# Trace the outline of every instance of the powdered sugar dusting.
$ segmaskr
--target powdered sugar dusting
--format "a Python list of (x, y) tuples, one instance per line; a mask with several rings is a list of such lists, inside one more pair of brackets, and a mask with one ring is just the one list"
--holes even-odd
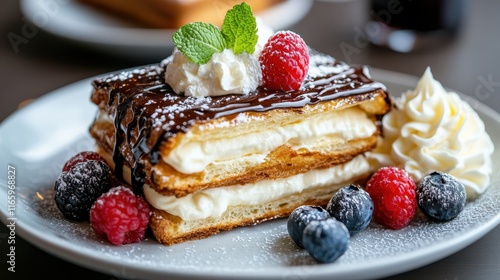
[[(163, 129), (168, 130), (168, 128), (176, 124), (175, 119), (178, 117), (183, 118), (185, 117), (184, 112), (196, 108), (202, 111), (210, 109), (208, 105), (211, 101), (211, 97), (203, 97), (199, 98), (195, 97), (188, 97), (181, 100), (174, 96), (170, 95), (166, 95), (163, 97), (163, 101), (168, 101), (172, 104), (170, 106), (158, 107), (151, 116), (153, 120), (153, 128), (159, 128)], [(187, 125), (187, 123), (182, 123), (183, 126)], [(194, 119), (193, 121), (198, 120)]]
[[(84, 261), (89, 266), (119, 278), (136, 279), (170, 277), (174, 275), (192, 275), (216, 278), (258, 277), (262, 275), (277, 279), (333, 279), (341, 272), (349, 272), (356, 276), (357, 272), (369, 270), (376, 266), (390, 267), (399, 265), (402, 259), (410, 260), (422, 256), (432, 261), (444, 249), (453, 251), (457, 243), (462, 243), (485, 232), (500, 221), (500, 172), (492, 174), (490, 186), (477, 200), (469, 202), (457, 218), (449, 222), (439, 223), (431, 221), (420, 213), (409, 226), (401, 230), (388, 230), (372, 222), (366, 230), (352, 237), (347, 252), (333, 264), (318, 266), (305, 250), (298, 248), (287, 234), (286, 219), (270, 221), (260, 225), (238, 228), (203, 239), (170, 246), (161, 245), (149, 234), (142, 243), (115, 246), (96, 236), (87, 222), (73, 223), (64, 218), (54, 203), (53, 184), (65, 160), (80, 151), (92, 149), (94, 145), (90, 137), (86, 135), (70, 146), (62, 147), (57, 153), (28, 162), (11, 154), (5, 154), (5, 160), (18, 167), (16, 214), (19, 232), (23, 232), (26, 239), (43, 244), (48, 252), (66, 255), (71, 260)], [(500, 135), (496, 129), (500, 120), (494, 115), (487, 116), (479, 111), (485, 122), (495, 144), (500, 142)], [(492, 157), (494, 170), (500, 169), (500, 150), (496, 150)], [(42, 138), (36, 138), (37, 145), (53, 145)], [(0, 192), (5, 198), (7, 188), (3, 184)]]
[[(315, 262), (306, 251), (296, 246), (288, 235), (285, 218), (271, 221), (259, 225), (233, 229), (202, 240), (191, 241), (171, 246), (158, 244), (153, 236), (147, 235), (144, 242), (119, 246), (115, 246), (96, 236), (88, 223), (73, 223), (66, 220), (59, 212), (53, 201), (53, 187), (48, 185), (41, 189), (39, 197), (29, 195), (21, 196), (19, 203), (21, 208), (26, 210), (19, 214), (24, 219), (32, 220), (44, 235), (80, 254), (98, 257), (129, 269), (121, 270), (115, 267), (110, 273), (119, 273), (129, 277), (137, 270), (161, 269), (167, 274), (173, 271), (187, 273), (193, 272), (202, 273), (250, 273), (257, 270), (284, 268), (279, 276), (284, 277), (314, 274)], [(388, 230), (372, 221), (367, 229), (351, 237), (348, 251), (334, 263), (330, 264), (333, 268), (350, 266), (358, 267), (364, 263), (370, 263), (406, 255), (419, 250), (428, 250), (437, 244), (451, 240), (485, 224), (499, 214), (500, 208), (500, 175), (494, 174), (492, 186), (478, 200), (468, 203), (463, 212), (454, 220), (444, 223), (435, 223), (419, 212), (415, 220), (406, 228), (399, 230)], [(500, 167), (497, 161), (494, 168)]]
[(150, 69), (143, 68), (135, 69), (134, 69), (130, 71), (123, 71), (117, 74), (111, 75), (105, 78), (104, 81), (107, 82), (121, 81), (125, 81), (134, 77), (134, 75), (143, 76), (152, 76), (157, 75), (160, 73), (161, 69), (158, 67), (154, 67)]
[(309, 78), (313, 78), (322, 77), (330, 75), (335, 75), (347, 71), (350, 67), (348, 64), (340, 62), (341, 63), (334, 63), (336, 62), (335, 58), (327, 55), (322, 54), (310, 55), (309, 68), (309, 72), (308, 74)]

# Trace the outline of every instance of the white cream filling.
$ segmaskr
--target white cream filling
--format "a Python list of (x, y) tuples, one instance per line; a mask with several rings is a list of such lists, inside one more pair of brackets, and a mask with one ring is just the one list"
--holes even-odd
[(304, 173), (285, 178), (272, 180), (261, 180), (251, 184), (214, 188), (198, 191), (183, 197), (167, 196), (161, 195), (148, 185), (144, 185), (144, 194), (149, 203), (156, 208), (177, 216), (185, 220), (193, 220), (204, 219), (209, 217), (216, 218), (220, 217), (229, 207), (241, 205), (256, 205), (279, 199), (284, 197), (303, 192), (305, 190), (332, 185), (336, 185), (348, 182), (355, 178), (367, 173), (371, 169), (367, 160), (363, 155), (359, 155), (347, 163), (324, 169), (317, 169)]
[(165, 162), (182, 173), (189, 174), (203, 171), (207, 165), (221, 161), (238, 158), (249, 155), (261, 154), (263, 160), (267, 154), (283, 144), (287, 144), (297, 147), (305, 147), (316, 139), (327, 136), (347, 141), (354, 139), (369, 137), (375, 133), (377, 129), (374, 123), (363, 110), (355, 107), (314, 116), (304, 119), (300, 122), (281, 127), (279, 126), (258, 132), (229, 138), (210, 140), (194, 140), (192, 135), (189, 131), (183, 138), (180, 144), (166, 156), (162, 157)]

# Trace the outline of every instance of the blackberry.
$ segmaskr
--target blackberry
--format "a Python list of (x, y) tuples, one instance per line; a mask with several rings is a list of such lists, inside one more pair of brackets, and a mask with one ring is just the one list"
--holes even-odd
[(305, 227), (303, 235), (303, 243), (306, 250), (315, 260), (321, 263), (328, 263), (333, 262), (343, 255), (348, 248), (349, 242), (349, 232), (343, 223), (339, 222), (334, 218), (328, 218), (330, 219), (316, 221), (312, 221)]
[(344, 187), (337, 191), (330, 200), (326, 208), (330, 215), (345, 225), (349, 231), (350, 235), (353, 235), (365, 229), (370, 223), (374, 209), (372, 200), (367, 192), (357, 185), (351, 184)]
[(417, 186), (417, 198), (419, 208), (428, 216), (439, 221), (447, 221), (453, 219), (464, 209), (466, 202), (466, 190), (462, 183), (450, 174), (438, 171), (434, 171), (421, 179)]
[(287, 226), (288, 232), (291, 238), (299, 247), (303, 248), (302, 239), (304, 228), (312, 221), (317, 220), (321, 220), (325, 219), (330, 218), (329, 214), (326, 210), (319, 206), (305, 205), (296, 208), (290, 215), (287, 222)]
[(54, 186), (55, 192), (55, 199), (57, 207), (67, 219), (78, 221), (85, 221), (89, 220), (89, 214), (91, 206), (98, 197), (110, 188), (110, 169), (103, 161), (89, 160), (88, 161), (76, 163), (69, 171), (61, 173), (55, 182)]

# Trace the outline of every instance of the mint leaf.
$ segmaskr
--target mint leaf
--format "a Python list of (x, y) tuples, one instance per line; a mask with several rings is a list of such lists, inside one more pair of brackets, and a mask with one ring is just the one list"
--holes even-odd
[(221, 32), (218, 27), (212, 24), (200, 22), (193, 22), (185, 25), (180, 28), (174, 33), (172, 38), (177, 48), (190, 60), (198, 64), (204, 64), (209, 61), (214, 53), (222, 52), (226, 47), (226, 42)]
[(255, 51), (255, 46), (258, 40), (256, 20), (252, 12), (251, 7), (246, 3), (244, 2), (238, 5), (235, 5), (232, 9), (227, 12), (222, 25), (222, 34), (226, 42), (226, 47), (233, 50), (234, 54), (238, 54), (246, 51), (247, 53), (251, 54)]

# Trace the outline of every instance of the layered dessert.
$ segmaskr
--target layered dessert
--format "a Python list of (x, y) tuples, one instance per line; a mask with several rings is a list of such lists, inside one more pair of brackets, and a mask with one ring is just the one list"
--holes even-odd
[[(94, 231), (114, 244), (125, 244), (142, 240), (148, 227), (160, 243), (168, 245), (210, 236), (221, 231), (289, 216), (288, 230), (293, 240), (300, 246), (304, 245), (319, 262), (332, 262), (344, 252), (350, 235), (360, 232), (370, 224), (372, 214), (376, 222), (391, 229), (401, 229), (411, 223), (418, 208), (440, 222), (455, 218), (470, 200), (483, 193), (488, 186), (494, 146), (479, 116), (458, 94), (446, 90), (427, 69), (415, 88), (393, 99), (382, 84), (371, 78), (368, 67), (350, 65), (310, 48), (299, 35), (289, 31), (275, 32), (264, 26), (254, 17), (249, 5), (242, 3), (228, 11), (221, 27), (207, 23), (195, 22), (184, 25), (172, 35), (176, 46), (171, 56), (158, 63), (100, 77), (93, 81), (91, 99), (99, 111), (89, 129), (96, 144), (96, 151), (83, 152), (68, 160), (55, 184), (55, 201), (64, 216), (72, 220), (89, 221)], [(333, 256), (329, 246), (340, 240), (343, 249)], [(315, 219), (314, 228), (305, 226)], [(343, 239), (337, 239), (336, 233), (341, 233)]]
[[(342, 185), (368, 176), (370, 167), (364, 153), (375, 148), (380, 133), (378, 119), (390, 110), (390, 99), (384, 85), (372, 79), (366, 66), (351, 66), (308, 48), (298, 35), (288, 32), (278, 32), (259, 50), (258, 38), (254, 38), (254, 51), (237, 53), (229, 48), (216, 52), (204, 63), (196, 63), (178, 47), (171, 56), (160, 63), (103, 77), (93, 82), (92, 100), (100, 109), (90, 131), (98, 146), (97, 150), (106, 160), (118, 177), (129, 183), (137, 194), (142, 194), (153, 208), (150, 225), (156, 238), (164, 244), (172, 244), (213, 234), (220, 231), (286, 216), (295, 208), (304, 204), (326, 204), (336, 190)], [(304, 70), (299, 82), (293, 79), (278, 85), (268, 80), (276, 78), (275, 65), (263, 70), (269, 61), (261, 58), (291, 49), (300, 48), (283, 56), (296, 57), (290, 61), (293, 67), (285, 71), (287, 75), (298, 69)], [(251, 27), (254, 31), (267, 29)], [(289, 47), (279, 49), (284, 44)], [(278, 47), (271, 46), (274, 41)]]

